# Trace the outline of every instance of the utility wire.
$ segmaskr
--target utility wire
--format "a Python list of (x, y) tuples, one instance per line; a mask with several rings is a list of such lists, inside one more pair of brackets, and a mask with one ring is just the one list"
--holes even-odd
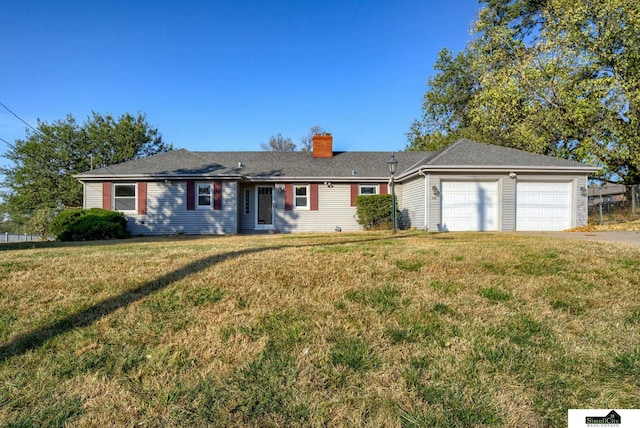
[(0, 137), (0, 141), (4, 142), (5, 143), (10, 147), (11, 147), (14, 145), (10, 143), (6, 140)]
[(1, 102), (0, 101), (0, 106), (1, 106), (14, 116), (23, 123), (37, 133), (42, 134), (41, 132), (32, 126), (24, 120), (11, 110), (5, 105)]

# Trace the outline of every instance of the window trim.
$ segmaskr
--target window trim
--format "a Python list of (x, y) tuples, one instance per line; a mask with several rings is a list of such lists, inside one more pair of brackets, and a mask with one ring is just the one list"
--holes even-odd
[[(364, 196), (379, 195), (380, 193), (380, 188), (379, 184), (359, 184), (358, 187), (358, 196)], [(362, 188), (373, 188), (375, 191), (375, 193), (367, 193), (363, 194), (362, 192)]]
[[(125, 213), (137, 213), (138, 207), (138, 187), (137, 183), (127, 182), (120, 183), (112, 183), (112, 193), (111, 202), (113, 210), (114, 211)], [(133, 209), (128, 209), (124, 210), (120, 209), (117, 209), (117, 200), (122, 198), (127, 199), (133, 199)], [(117, 193), (116, 188), (123, 186), (133, 186), (134, 192), (134, 196), (117, 196), (116, 193)]]
[[(311, 188), (310, 184), (293, 184), (293, 195), (292, 206), (293, 210), (310, 210), (311, 206)], [(307, 203), (303, 206), (297, 206), (297, 200), (298, 196), (296, 192), (300, 188), (305, 188), (305, 195), (300, 197), (304, 197)]]
[[(195, 181), (195, 207), (197, 209), (210, 209), (213, 207), (214, 199), (214, 186), (212, 182), (204, 181)], [(209, 204), (200, 204), (200, 198), (201, 194), (199, 193), (201, 185), (205, 185), (209, 187)], [(206, 196), (204, 193), (202, 196)]]

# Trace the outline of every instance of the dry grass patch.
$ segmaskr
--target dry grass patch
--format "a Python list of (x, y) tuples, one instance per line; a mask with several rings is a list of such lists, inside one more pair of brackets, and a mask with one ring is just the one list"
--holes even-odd
[(622, 220), (615, 222), (609, 222), (604, 224), (600, 224), (595, 222), (590, 224), (587, 226), (582, 226), (571, 229), (569, 231), (583, 232), (602, 231), (636, 231), (640, 230), (640, 219), (636, 219), (634, 220)]
[(188, 426), (315, 426), (338, 425), (411, 426), (564, 426), (568, 408), (632, 407), (640, 400), (638, 331), (640, 326), (638, 249), (507, 234), (431, 234), (407, 232), (396, 235), (374, 233), (145, 239), (102, 244), (46, 245), (0, 251), (0, 426), (116, 425)]

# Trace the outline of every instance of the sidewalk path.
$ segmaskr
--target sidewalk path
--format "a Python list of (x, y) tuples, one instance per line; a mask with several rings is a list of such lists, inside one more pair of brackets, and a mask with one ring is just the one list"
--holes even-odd
[(535, 235), (578, 240), (587, 240), (603, 242), (607, 242), (628, 244), (636, 246), (640, 246), (640, 231), (603, 231), (601, 232), (530, 232)]

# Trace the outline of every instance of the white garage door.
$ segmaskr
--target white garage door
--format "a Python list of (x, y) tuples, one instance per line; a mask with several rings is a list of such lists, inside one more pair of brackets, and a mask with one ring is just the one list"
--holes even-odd
[(453, 231), (486, 231), (497, 230), (497, 181), (442, 181), (441, 185), (442, 203), (442, 229)]
[(516, 190), (516, 229), (522, 231), (560, 231), (571, 227), (571, 183), (565, 182), (518, 182)]

